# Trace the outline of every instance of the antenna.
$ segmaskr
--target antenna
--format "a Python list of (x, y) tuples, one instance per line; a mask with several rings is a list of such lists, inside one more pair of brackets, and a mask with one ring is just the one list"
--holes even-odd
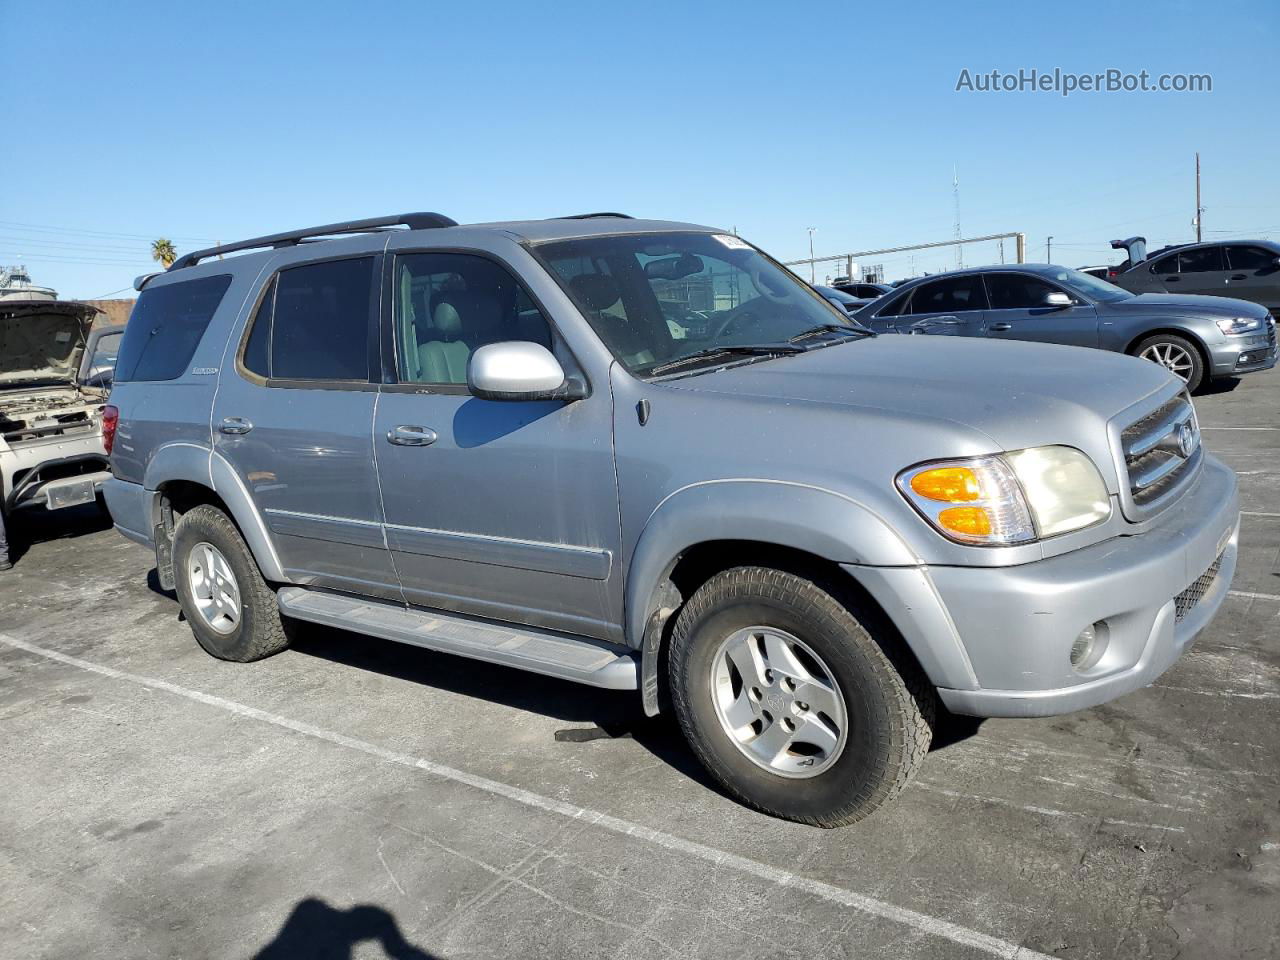
[(956, 242), (956, 269), (963, 269), (963, 256), (961, 240), (962, 238), (960, 218), (960, 203), (958, 185), (958, 174), (953, 163), (953, 188), (954, 210), (954, 238)]

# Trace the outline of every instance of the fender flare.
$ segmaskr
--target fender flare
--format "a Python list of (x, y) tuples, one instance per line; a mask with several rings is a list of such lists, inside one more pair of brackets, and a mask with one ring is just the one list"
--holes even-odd
[(147, 466), (144, 478), (144, 488), (156, 497), (152, 505), (153, 522), (158, 522), (158, 497), (160, 485), (177, 480), (188, 481), (211, 489), (221, 498), (241, 532), (265, 579), (275, 582), (289, 582), (273, 542), (243, 480), (227, 460), (207, 447), (189, 443), (172, 443), (159, 448)]
[(641, 687), (645, 710), (650, 715), (658, 713), (657, 670), (664, 624), (682, 600), (667, 579), (679, 558), (690, 548), (706, 541), (747, 540), (801, 550), (837, 563), (890, 566), (918, 566), (922, 561), (890, 524), (866, 503), (827, 489), (794, 482), (753, 479), (730, 479), (700, 482), (674, 491), (657, 506), (646, 522), (630, 559), (625, 590), (624, 633), (627, 644), (641, 651)]

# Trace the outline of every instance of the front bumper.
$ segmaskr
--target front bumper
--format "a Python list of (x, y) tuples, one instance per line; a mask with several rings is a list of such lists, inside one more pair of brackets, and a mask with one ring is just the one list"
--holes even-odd
[(1277, 363), (1277, 345), (1275, 321), (1269, 319), (1267, 329), (1258, 333), (1226, 337), (1227, 343), (1211, 346), (1211, 376), (1231, 376), (1271, 369)]
[[(1215, 614), (1227, 594), (1236, 564), (1239, 518), (1235, 475), (1217, 459), (1206, 455), (1202, 474), (1184, 498), (1140, 534), (1119, 537), (1049, 559), (1007, 568), (933, 567), (887, 572), (864, 582), (897, 623), (937, 687), (944, 703), (952, 712), (985, 717), (1042, 716), (1066, 713), (1104, 703), (1153, 682), (1176, 661)], [(1070, 650), (1081, 630), (1100, 621), (1106, 624), (1107, 647), (1096, 663), (1081, 671), (1070, 665)], [(1197, 582), (1216, 562), (1217, 574), (1208, 585)], [(928, 589), (921, 589), (913, 578), (922, 576)]]

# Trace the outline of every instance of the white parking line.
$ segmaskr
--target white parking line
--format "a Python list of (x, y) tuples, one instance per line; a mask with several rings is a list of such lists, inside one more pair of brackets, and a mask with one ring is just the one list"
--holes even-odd
[(1280, 513), (1276, 512), (1265, 512), (1241, 511), (1241, 515), (1245, 516), (1269, 518), (1280, 518)]
[(1229, 590), (1228, 595), (1233, 597), (1274, 601), (1280, 601), (1280, 595), (1276, 595), (1256, 592)]
[(408, 766), (540, 810), (583, 821), (624, 836), (633, 837), (709, 863), (718, 868), (728, 868), (783, 887), (799, 890), (827, 901), (848, 907), (1008, 960), (1054, 960), (1050, 956), (967, 927), (720, 850), (638, 824), (420, 758), (382, 748), (374, 744), (159, 679), (133, 674), (47, 649), (0, 632), (0, 643), (51, 660), (114, 679), (161, 691), (370, 755), (387, 762)]
[(1200, 430), (1218, 430), (1241, 431), (1271, 431), (1280, 430), (1278, 427), (1238, 426), (1208, 426), (1201, 424)]

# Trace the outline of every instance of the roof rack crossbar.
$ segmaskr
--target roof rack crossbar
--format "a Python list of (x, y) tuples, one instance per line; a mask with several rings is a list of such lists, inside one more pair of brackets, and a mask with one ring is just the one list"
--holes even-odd
[(593, 212), (587, 213), (557, 217), (551, 219), (564, 219), (577, 220), (603, 218), (635, 219), (626, 213), (612, 212)]
[(353, 233), (374, 232), (386, 227), (405, 226), (411, 229), (443, 228), (457, 225), (456, 221), (440, 213), (418, 212), (342, 222), (263, 236), (195, 251), (185, 254), (176, 260), (168, 269), (175, 270), (192, 266), (212, 256), (252, 249), (293, 245), (307, 239)]

